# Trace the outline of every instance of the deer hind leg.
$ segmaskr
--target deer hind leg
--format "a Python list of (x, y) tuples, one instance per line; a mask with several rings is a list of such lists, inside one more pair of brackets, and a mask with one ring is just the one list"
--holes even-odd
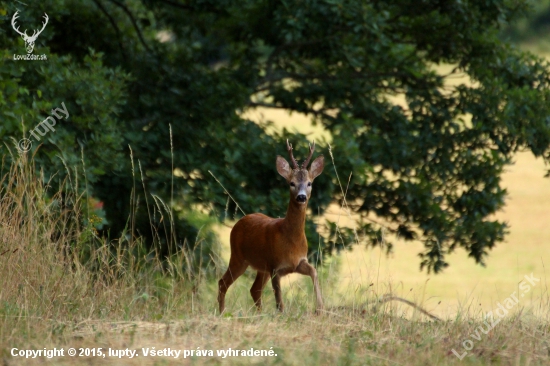
[(225, 297), (227, 290), (232, 283), (239, 277), (243, 274), (248, 266), (247, 262), (241, 262), (233, 259), (235, 258), (231, 256), (229, 267), (226, 272), (219, 281), (219, 289), (218, 296), (219, 310), (221, 315), (225, 308)]
[(261, 310), (261, 299), (262, 291), (270, 277), (269, 273), (258, 271), (256, 277), (256, 278), (250, 290), (251, 295), (253, 299), (258, 310), (258, 311)]
[(271, 280), (273, 289), (274, 290), (277, 309), (281, 312), (284, 310), (284, 306), (282, 300), (282, 295), (281, 291), (280, 280), (281, 276), (276, 272), (272, 276)]
[(301, 274), (310, 276), (313, 282), (316, 299), (316, 313), (319, 313), (323, 308), (323, 302), (320, 291), (317, 273), (315, 268), (312, 266), (304, 259), (300, 263), (296, 269), (296, 272)]

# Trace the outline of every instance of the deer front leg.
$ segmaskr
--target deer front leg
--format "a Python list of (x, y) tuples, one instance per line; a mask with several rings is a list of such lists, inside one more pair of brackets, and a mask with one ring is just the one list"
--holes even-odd
[(318, 278), (317, 274), (316, 269), (312, 266), (304, 259), (300, 263), (296, 269), (296, 272), (301, 274), (310, 276), (313, 282), (314, 290), (316, 298), (316, 312), (318, 315), (323, 308), (324, 308), (319, 286)]
[(272, 277), (271, 279), (273, 290), (274, 290), (277, 309), (281, 312), (284, 310), (284, 306), (282, 300), (282, 296), (280, 284), (280, 275), (276, 272), (274, 272)]
[(256, 278), (254, 282), (250, 291), (251, 294), (258, 311), (260, 311), (262, 306), (261, 301), (262, 290), (269, 279), (269, 272), (262, 272), (258, 271), (257, 274)]

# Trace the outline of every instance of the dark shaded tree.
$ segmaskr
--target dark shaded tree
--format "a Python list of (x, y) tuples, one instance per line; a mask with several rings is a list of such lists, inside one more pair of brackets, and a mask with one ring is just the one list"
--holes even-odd
[[(0, 71), (0, 103), (5, 121), (0, 134), (4, 139), (20, 131), (20, 118), (45, 117), (58, 100), (68, 102), (74, 117), (62, 134), (53, 134), (39, 151), (52, 173), (61, 167), (54, 157), (57, 150), (66, 155), (70, 166), (79, 162), (82, 150), (90, 168), (86, 171), (91, 192), (104, 201), (111, 235), (119, 235), (129, 223), (130, 199), (136, 180), (141, 185), (139, 163), (148, 192), (171, 204), (179, 225), (158, 236), (155, 228), (163, 226), (159, 216), (153, 215), (154, 225), (149, 225), (151, 212), (140, 208), (137, 229), (166, 254), (198, 232), (185, 219), (184, 208), (197, 205), (221, 218), (237, 210), (210, 174), (217, 176), (246, 213), (260, 211), (276, 217), (285, 213), (285, 184), (274, 174), (275, 155), (284, 153), (284, 140), (289, 137), (297, 144), (297, 154), (306, 153), (306, 136), (266, 135), (264, 126), (242, 119), (240, 112), (259, 106), (305, 113), (330, 132), (336, 165), (343, 178), (353, 172), (345, 200), (358, 216), (359, 239), (374, 245), (381, 243), (381, 227), (368, 219), (373, 213), (389, 232), (408, 240), (419, 239), (426, 245), (420, 265), (436, 272), (447, 266), (444, 255), (461, 247), (480, 264), (493, 246), (504, 238), (507, 226), (491, 216), (504, 206), (505, 192), (499, 178), (515, 152), (526, 149), (548, 161), (550, 140), (548, 91), (549, 71), (547, 62), (499, 40), (499, 29), (526, 12), (526, 3), (502, 0), (472, 1), (367, 1), (349, 0), (271, 1), (93, 0), (89, 1), (49, 0), (22, 9), (21, 21), (37, 21), (45, 11), (52, 20), (37, 43), (37, 49), (50, 55), (48, 63), (17, 63), (7, 57), (23, 48), (8, 24), (16, 7), (0, 1), (3, 18), (0, 42), (5, 50)], [(329, 203), (344, 200), (335, 175), (327, 175), (317, 183), (312, 200), (313, 214), (322, 213)], [(307, 224), (312, 256), (343, 247), (344, 231), (331, 224), (318, 240), (314, 225)], [(133, 149), (134, 166), (130, 163), (128, 145)]]

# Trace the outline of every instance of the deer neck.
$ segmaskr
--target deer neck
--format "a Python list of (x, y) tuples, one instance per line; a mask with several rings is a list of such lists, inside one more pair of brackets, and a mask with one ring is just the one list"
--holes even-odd
[(299, 237), (304, 235), (305, 229), (305, 219), (306, 215), (307, 203), (302, 205), (295, 202), (291, 196), (284, 222), (282, 226), (285, 233), (288, 237)]

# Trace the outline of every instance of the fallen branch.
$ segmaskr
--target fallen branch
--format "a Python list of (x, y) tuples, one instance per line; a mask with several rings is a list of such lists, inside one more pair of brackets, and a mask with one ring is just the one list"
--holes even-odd
[(413, 302), (400, 297), (395, 296), (388, 294), (386, 294), (380, 298), (379, 303), (372, 306), (371, 310), (375, 313), (378, 309), (377, 305), (378, 306), (387, 302), (392, 301), (400, 301), (415, 308), (425, 315), (436, 321), (443, 321), (440, 318), (430, 313), (418, 305)]

